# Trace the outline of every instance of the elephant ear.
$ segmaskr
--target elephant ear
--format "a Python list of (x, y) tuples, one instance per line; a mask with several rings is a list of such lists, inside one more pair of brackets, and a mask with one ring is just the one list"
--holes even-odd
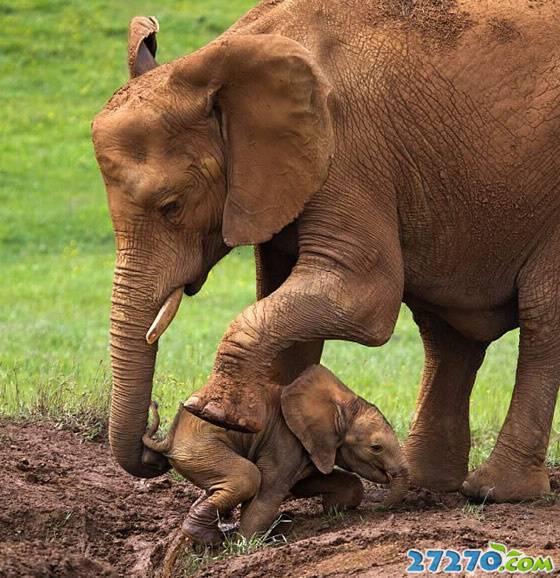
[(134, 78), (158, 66), (155, 58), (157, 50), (157, 43), (156, 36), (159, 29), (159, 23), (155, 17), (134, 17), (129, 24), (128, 39), (128, 64), (130, 77)]
[(318, 470), (324, 474), (329, 474), (334, 468), (337, 448), (341, 445), (346, 428), (345, 408), (357, 399), (356, 395), (323, 366), (316, 365), (308, 368), (288, 386), (283, 388), (281, 396), (281, 407), (284, 418), (289, 428), (306, 449)]
[(209, 99), (207, 109), (218, 111), (226, 150), (228, 193), (224, 208), (222, 231), (225, 242), (230, 246), (264, 243), (300, 215), (305, 203), (324, 185), (333, 151), (334, 141), (327, 101), (330, 87), (309, 51), (295, 41), (278, 35), (258, 35), (235, 35), (210, 45), (185, 61), (189, 84), (205, 88)]

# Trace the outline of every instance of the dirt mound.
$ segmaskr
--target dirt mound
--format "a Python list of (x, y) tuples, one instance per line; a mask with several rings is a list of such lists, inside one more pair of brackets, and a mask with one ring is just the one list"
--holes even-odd
[[(141, 481), (131, 478), (112, 463), (106, 443), (85, 442), (78, 433), (58, 430), (53, 424), (35, 424), (4, 421), (0, 426), (0, 577), (69, 577), (155, 576), (172, 533), (198, 494), (197, 489), (168, 475), (152, 481)], [(551, 555), (560, 566), (560, 501), (552, 498), (529, 504), (471, 506), (458, 494), (441, 495), (425, 491), (411, 492), (405, 504), (396, 512), (384, 512), (379, 509), (383, 491), (370, 484), (365, 502), (358, 511), (342, 515), (325, 516), (316, 500), (295, 500), (285, 503), (284, 510), (294, 518), (287, 544), (261, 549), (249, 554), (200, 563), (200, 558), (186, 557), (181, 561), (183, 572), (188, 567), (192, 575), (209, 577), (336, 576), (404, 576), (407, 564), (406, 549), (486, 547), (488, 540), (502, 542), (530, 553)], [(552, 473), (555, 491), (560, 490), (560, 470)]]

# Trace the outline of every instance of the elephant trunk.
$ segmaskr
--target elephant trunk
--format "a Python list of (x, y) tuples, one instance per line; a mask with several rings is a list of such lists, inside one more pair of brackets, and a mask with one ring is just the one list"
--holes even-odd
[(409, 477), (408, 468), (403, 464), (401, 468), (390, 476), (389, 491), (383, 502), (383, 506), (389, 508), (394, 506), (403, 501), (409, 487)]
[(131, 299), (131, 289), (141, 297), (145, 293), (136, 281), (116, 268), (113, 289), (111, 320), (111, 351), (113, 382), (109, 424), (109, 441), (115, 459), (127, 472), (137, 477), (150, 478), (163, 474), (170, 467), (165, 458), (145, 447), (142, 440), (146, 427), (151, 395), (157, 348), (157, 344), (148, 344), (145, 337), (146, 332), (157, 313), (157, 308), (147, 307), (145, 301)]

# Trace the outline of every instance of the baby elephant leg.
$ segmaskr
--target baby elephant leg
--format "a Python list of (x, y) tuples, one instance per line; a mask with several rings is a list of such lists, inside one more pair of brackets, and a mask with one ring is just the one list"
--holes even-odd
[(223, 535), (219, 528), (218, 523), (220, 519), (226, 516), (239, 504), (251, 499), (258, 492), (260, 484), (260, 473), (257, 467), (249, 461), (236, 455), (234, 459), (228, 459), (228, 473), (224, 475), (223, 479), (214, 481), (203, 496), (194, 503), (182, 525), (182, 531), (195, 542), (206, 544), (217, 544), (223, 540)]
[(244, 537), (248, 539), (257, 534), (262, 534), (268, 531), (274, 522), (277, 516), (282, 502), (288, 493), (288, 491), (281, 488), (261, 488), (261, 491), (249, 502), (244, 505), (241, 513), (240, 528), (240, 532)]
[(314, 474), (296, 483), (291, 492), (294, 496), (299, 498), (310, 497), (321, 495), (324, 510), (328, 510), (334, 507), (346, 509), (351, 509), (359, 506), (364, 496), (364, 491), (362, 482), (358, 476), (354, 474), (340, 470), (336, 470), (331, 473), (326, 475), (321, 473)]

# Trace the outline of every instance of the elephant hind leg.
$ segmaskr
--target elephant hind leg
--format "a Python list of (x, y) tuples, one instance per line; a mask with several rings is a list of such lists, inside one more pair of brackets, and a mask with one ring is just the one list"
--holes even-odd
[(332, 508), (352, 509), (358, 507), (362, 501), (364, 494), (364, 490), (362, 482), (358, 476), (352, 473), (336, 470), (329, 474), (322, 474), (318, 473), (310, 476), (300, 481), (291, 489), (291, 493), (296, 497), (300, 498), (322, 496), (323, 509), (327, 511)]
[(412, 484), (440, 491), (457, 491), (468, 473), (468, 463), (470, 447), (469, 401), (476, 374), (484, 358), (488, 343), (467, 339), (447, 323), (435, 315), (424, 311), (414, 311), (414, 318), (419, 327), (425, 350), (424, 369), (417, 402), (415, 419), (405, 446), (405, 452), (409, 464)]
[(520, 337), (519, 356), (514, 390), (507, 416), (491, 455), (483, 465), (469, 475), (463, 486), (463, 493), (471, 497), (499, 501), (517, 501), (539, 497), (551, 491), (545, 464), (546, 454), (560, 380), (560, 288), (556, 275), (544, 276), (546, 270), (554, 269), (554, 259), (552, 255), (541, 254), (545, 267), (534, 266), (530, 272), (520, 275), (519, 301)]
[(213, 544), (220, 543), (223, 539), (223, 535), (219, 527), (219, 521), (228, 515), (236, 506), (253, 498), (259, 491), (261, 476), (257, 467), (251, 462), (233, 453), (222, 462), (224, 474), (215, 475), (221, 479), (212, 483), (205, 494), (194, 503), (182, 525), (182, 531), (196, 543)]

